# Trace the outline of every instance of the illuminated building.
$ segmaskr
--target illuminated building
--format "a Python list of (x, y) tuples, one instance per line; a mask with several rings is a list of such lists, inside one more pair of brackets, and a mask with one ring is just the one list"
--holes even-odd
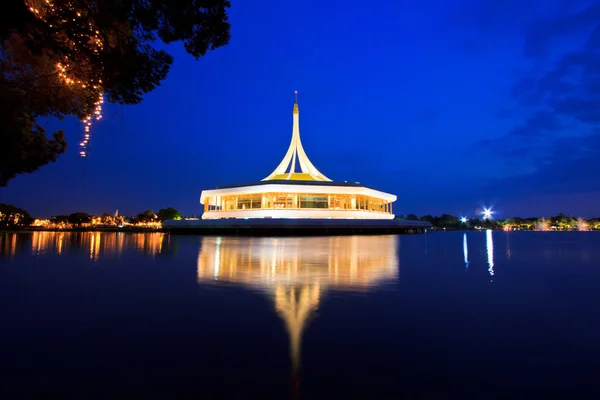
[(381, 236), (310, 238), (250, 238), (243, 240), (225, 237), (203, 237), (197, 263), (197, 279), (199, 284), (222, 281), (241, 284), (266, 294), (273, 299), (275, 310), (284, 321), (289, 337), (293, 375), (297, 379), (299, 373), (302, 335), (325, 293), (332, 290), (364, 292), (378, 285), (398, 280), (398, 261), (396, 236)]
[(357, 183), (333, 182), (318, 170), (307, 157), (301, 142), (299, 128), (299, 109), (296, 96), (293, 111), (293, 125), (292, 138), (288, 149), (283, 159), (273, 172), (261, 181), (253, 184), (224, 186), (211, 190), (204, 190), (201, 194), (200, 203), (204, 205), (203, 219), (290, 218), (294, 219), (313, 218), (386, 220), (393, 219), (392, 204), (398, 198), (394, 195), (382, 192)]

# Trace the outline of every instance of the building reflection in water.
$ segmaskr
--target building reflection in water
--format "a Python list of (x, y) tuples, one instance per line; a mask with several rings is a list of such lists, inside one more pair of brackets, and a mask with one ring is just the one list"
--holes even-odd
[(96, 232), (60, 232), (36, 231), (32, 233), (31, 239), (32, 253), (36, 255), (55, 252), (58, 256), (71, 249), (78, 248), (83, 248), (88, 250), (90, 261), (97, 261), (103, 256), (119, 256), (123, 253), (124, 249), (134, 249), (141, 253), (153, 256), (162, 252), (163, 248), (163, 244), (166, 239), (166, 234), (157, 232), (149, 233)]
[(202, 238), (197, 267), (198, 284), (213, 281), (226, 281), (245, 285), (273, 297), (275, 309), (284, 321), (290, 339), (290, 353), (294, 378), (298, 378), (302, 334), (313, 311), (317, 309), (323, 294), (328, 290), (365, 291), (377, 285), (398, 279), (399, 262), (396, 249), (397, 243), (395, 236), (383, 236), (361, 237), (308, 238), (216, 238), (208, 237)]
[(465, 268), (467, 271), (469, 266), (468, 255), (467, 235), (468, 234), (464, 233), (463, 233), (463, 252), (465, 267)]
[(490, 276), (494, 276), (494, 246), (493, 241), (492, 230), (487, 230), (486, 233), (486, 246), (487, 254), (488, 270), (490, 274)]

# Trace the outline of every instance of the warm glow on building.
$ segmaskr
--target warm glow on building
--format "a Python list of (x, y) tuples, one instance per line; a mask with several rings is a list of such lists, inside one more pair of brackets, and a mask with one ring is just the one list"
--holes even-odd
[(225, 186), (212, 190), (204, 190), (201, 195), (200, 203), (204, 205), (203, 219), (252, 218), (290, 218), (295, 219), (310, 218), (357, 219), (393, 219), (392, 203), (397, 200), (397, 196), (366, 187), (358, 183), (333, 182), (319, 171), (308, 158), (300, 141), (299, 122), (299, 107), (295, 101), (293, 112), (293, 130), (291, 143), (282, 161), (272, 173), (261, 181), (253, 184)]

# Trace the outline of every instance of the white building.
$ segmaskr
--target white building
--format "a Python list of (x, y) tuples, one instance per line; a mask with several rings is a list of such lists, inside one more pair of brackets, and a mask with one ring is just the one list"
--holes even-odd
[(398, 197), (356, 183), (334, 182), (321, 173), (309, 160), (302, 146), (299, 129), (299, 110), (297, 99), (294, 104), (292, 139), (289, 148), (282, 161), (272, 173), (260, 182), (244, 185), (223, 186), (213, 190), (204, 190), (201, 194), (200, 203), (204, 205), (203, 219), (256, 218), (290, 218), (294, 219), (317, 218), (350, 219), (393, 219), (392, 204)]

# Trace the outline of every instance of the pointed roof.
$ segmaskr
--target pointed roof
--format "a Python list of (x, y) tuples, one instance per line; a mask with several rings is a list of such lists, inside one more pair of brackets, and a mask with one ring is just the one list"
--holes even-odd
[[(293, 126), (292, 139), (290, 145), (286, 154), (281, 162), (278, 166), (270, 175), (263, 179), (263, 181), (272, 180), (292, 180), (315, 181), (332, 181), (322, 174), (309, 160), (304, 150), (300, 139), (299, 126), (299, 109), (297, 99), (297, 91), (295, 91), (295, 100), (293, 112)], [(299, 165), (300, 171), (296, 172), (296, 165), (297, 161)]]

